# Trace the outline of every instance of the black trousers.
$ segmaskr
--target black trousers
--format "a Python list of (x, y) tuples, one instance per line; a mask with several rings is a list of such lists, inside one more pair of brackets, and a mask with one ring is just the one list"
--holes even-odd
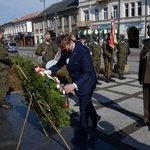
[(145, 84), (144, 82), (143, 87), (143, 98), (144, 112), (144, 123), (150, 122), (150, 84)]
[(90, 93), (85, 95), (81, 95), (83, 96), (77, 94), (77, 91), (76, 94), (79, 100), (80, 106), (80, 124), (81, 128), (87, 128), (88, 124), (89, 117), (94, 123), (97, 119), (97, 114), (95, 109), (92, 103), (92, 102), (91, 98), (92, 100), (93, 91)]

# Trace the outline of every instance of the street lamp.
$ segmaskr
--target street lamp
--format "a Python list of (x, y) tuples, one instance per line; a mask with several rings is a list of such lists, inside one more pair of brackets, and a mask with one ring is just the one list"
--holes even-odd
[(45, 0), (40, 0), (40, 2), (43, 2), (44, 10), (44, 27), (43, 32), (44, 34), (47, 28), (46, 21), (46, 17), (45, 4)]
[(120, 30), (120, 11), (121, 13), (120, 8), (121, 4), (120, 6), (121, 1), (119, 0), (118, 1), (118, 36), (119, 38)]

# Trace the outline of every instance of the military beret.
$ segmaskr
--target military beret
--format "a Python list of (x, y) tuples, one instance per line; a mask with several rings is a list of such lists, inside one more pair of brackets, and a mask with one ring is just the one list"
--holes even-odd
[(150, 29), (150, 24), (148, 24), (147, 27), (147, 29)]
[(0, 28), (0, 32), (4, 32), (6, 31), (2, 28)]
[(124, 34), (120, 34), (120, 38), (125, 38), (125, 35)]

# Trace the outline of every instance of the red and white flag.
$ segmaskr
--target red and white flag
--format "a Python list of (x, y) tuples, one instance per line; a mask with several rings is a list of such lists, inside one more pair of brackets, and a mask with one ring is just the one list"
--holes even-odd
[(109, 44), (113, 49), (115, 46), (115, 44), (117, 44), (116, 32), (115, 27), (115, 20), (113, 18), (111, 21), (111, 26), (110, 39), (110, 44)]

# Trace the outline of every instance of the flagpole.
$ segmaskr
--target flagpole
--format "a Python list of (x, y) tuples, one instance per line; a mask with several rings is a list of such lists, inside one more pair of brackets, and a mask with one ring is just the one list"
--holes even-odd
[(120, 34), (120, 0), (118, 0), (118, 38)]
[[(117, 42), (115, 30), (115, 21), (112, 15), (111, 18), (111, 27), (110, 40), (109, 45), (112, 49), (114, 53), (114, 49), (116, 43), (117, 45)], [(109, 62), (108, 65), (108, 79), (110, 76), (111, 72), (110, 68), (112, 67), (110, 66), (112, 62)], [(112, 55), (112, 57), (113, 57), (113, 56)], [(112, 61), (112, 60), (111, 59), (111, 61)]]

